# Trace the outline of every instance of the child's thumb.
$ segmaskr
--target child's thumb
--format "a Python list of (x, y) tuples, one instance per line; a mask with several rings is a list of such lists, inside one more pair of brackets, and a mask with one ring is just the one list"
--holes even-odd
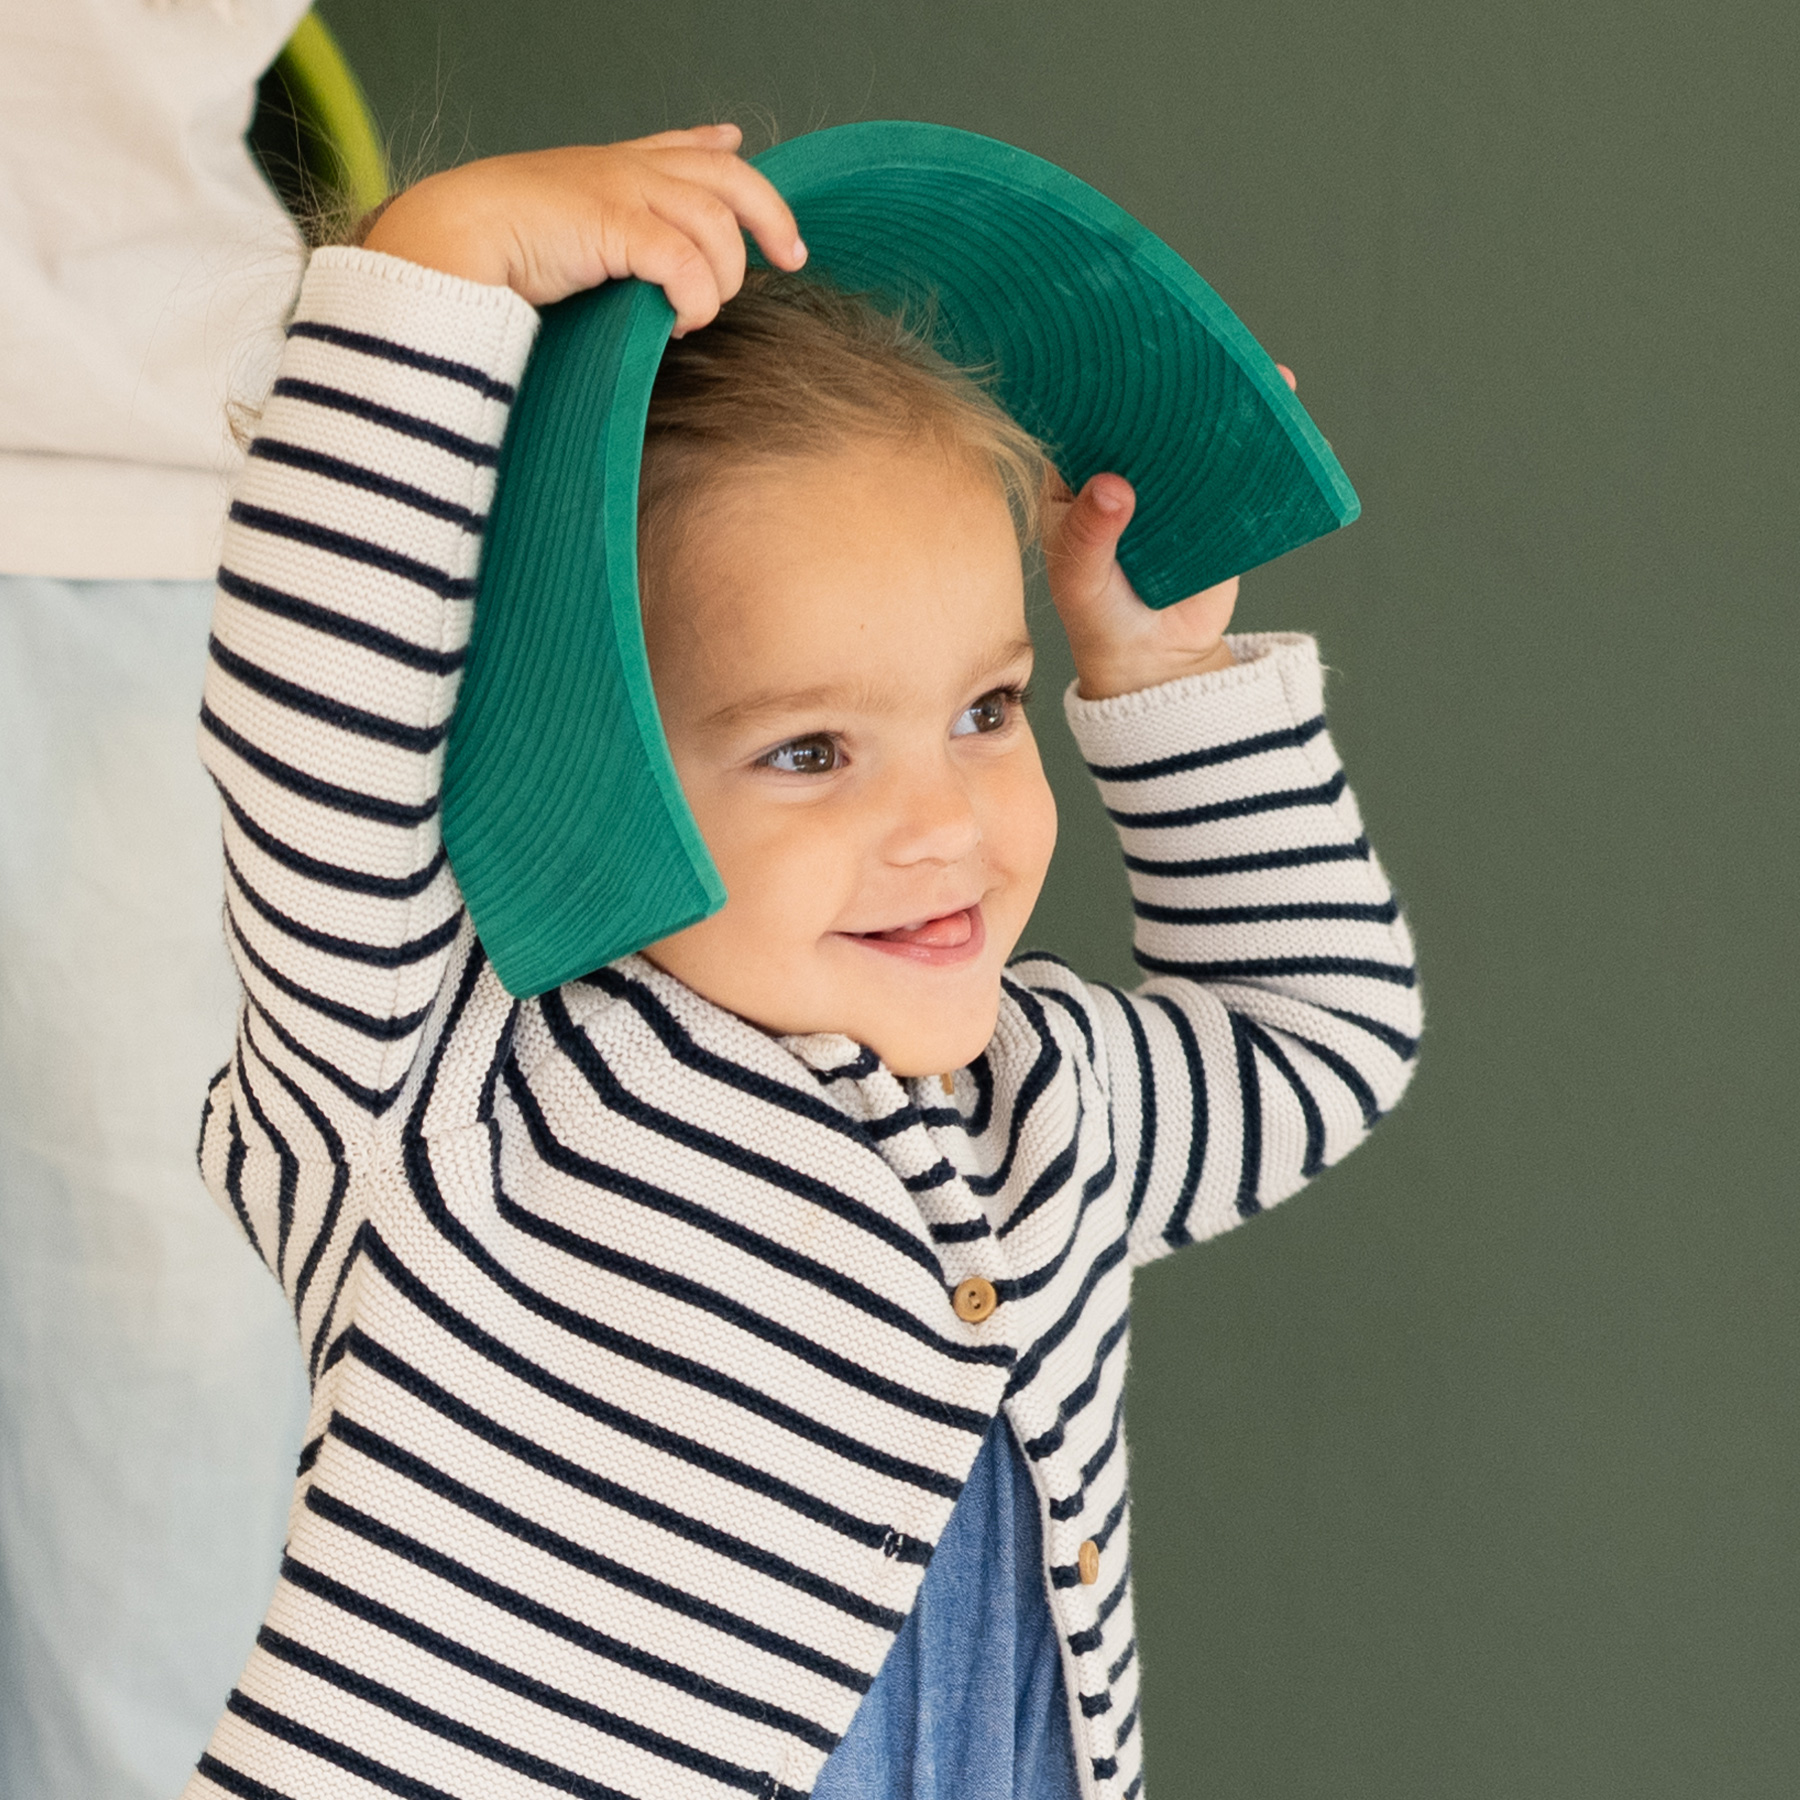
[(1101, 583), (1110, 572), (1118, 541), (1135, 511), (1135, 494), (1129, 482), (1117, 474), (1103, 473), (1092, 477), (1069, 505), (1058, 527), (1054, 558), (1063, 567), (1057, 572), (1083, 586)]

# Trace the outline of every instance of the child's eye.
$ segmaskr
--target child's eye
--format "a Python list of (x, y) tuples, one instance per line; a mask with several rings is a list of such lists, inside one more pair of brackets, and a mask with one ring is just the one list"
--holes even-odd
[(843, 759), (838, 742), (830, 736), (817, 735), (792, 740), (777, 747), (759, 759), (761, 765), (782, 772), (808, 775), (832, 772), (842, 765)]
[(1025, 690), (1018, 688), (1000, 688), (985, 694), (964, 711), (952, 726), (951, 736), (992, 733), (1003, 728), (1016, 709), (1022, 706), (1027, 696)]

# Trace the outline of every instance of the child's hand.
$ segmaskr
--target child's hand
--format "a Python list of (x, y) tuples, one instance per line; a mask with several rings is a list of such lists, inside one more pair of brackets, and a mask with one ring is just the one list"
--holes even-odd
[[(1140, 601), (1116, 560), (1116, 544), (1135, 511), (1135, 491), (1122, 476), (1105, 472), (1090, 479), (1077, 497), (1064, 492), (1052, 498), (1045, 538), (1046, 565), (1051, 592), (1071, 644), (1078, 673), (1078, 694), (1085, 699), (1101, 699), (1232, 665), (1234, 658), (1223, 637), (1239, 595), (1237, 576), (1157, 612)], [(1296, 384), (1291, 370), (1277, 364), (1291, 388)]]
[(672, 132), (608, 146), (576, 147), (502, 156), (475, 162), (429, 177), (401, 194), (380, 214), (364, 246), (476, 282), (509, 286), (534, 305), (546, 305), (610, 279), (634, 276), (662, 287), (676, 313), (676, 336), (708, 323), (741, 285), (747, 262), (741, 230), (748, 230), (772, 265), (798, 269), (807, 257), (791, 211), (768, 180), (736, 155), (742, 132), (728, 123)]

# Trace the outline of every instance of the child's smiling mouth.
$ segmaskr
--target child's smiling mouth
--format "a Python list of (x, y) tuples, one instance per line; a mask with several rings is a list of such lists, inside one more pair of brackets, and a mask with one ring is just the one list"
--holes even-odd
[(976, 959), (985, 947), (986, 931), (979, 902), (958, 910), (874, 932), (838, 934), (873, 950), (930, 966), (954, 966)]

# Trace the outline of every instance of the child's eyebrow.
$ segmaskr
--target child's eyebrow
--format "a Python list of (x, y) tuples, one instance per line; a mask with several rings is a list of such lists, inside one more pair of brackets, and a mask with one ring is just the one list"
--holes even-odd
[[(878, 709), (888, 692), (865, 676), (851, 682), (824, 683), (798, 689), (764, 689), (737, 698), (704, 715), (700, 722), (702, 729), (727, 729), (748, 725), (767, 717), (814, 711), (853, 711)], [(975, 663), (962, 686), (973, 689), (984, 681), (993, 680), (1035, 654), (1030, 639), (1022, 636), (994, 649)]]

